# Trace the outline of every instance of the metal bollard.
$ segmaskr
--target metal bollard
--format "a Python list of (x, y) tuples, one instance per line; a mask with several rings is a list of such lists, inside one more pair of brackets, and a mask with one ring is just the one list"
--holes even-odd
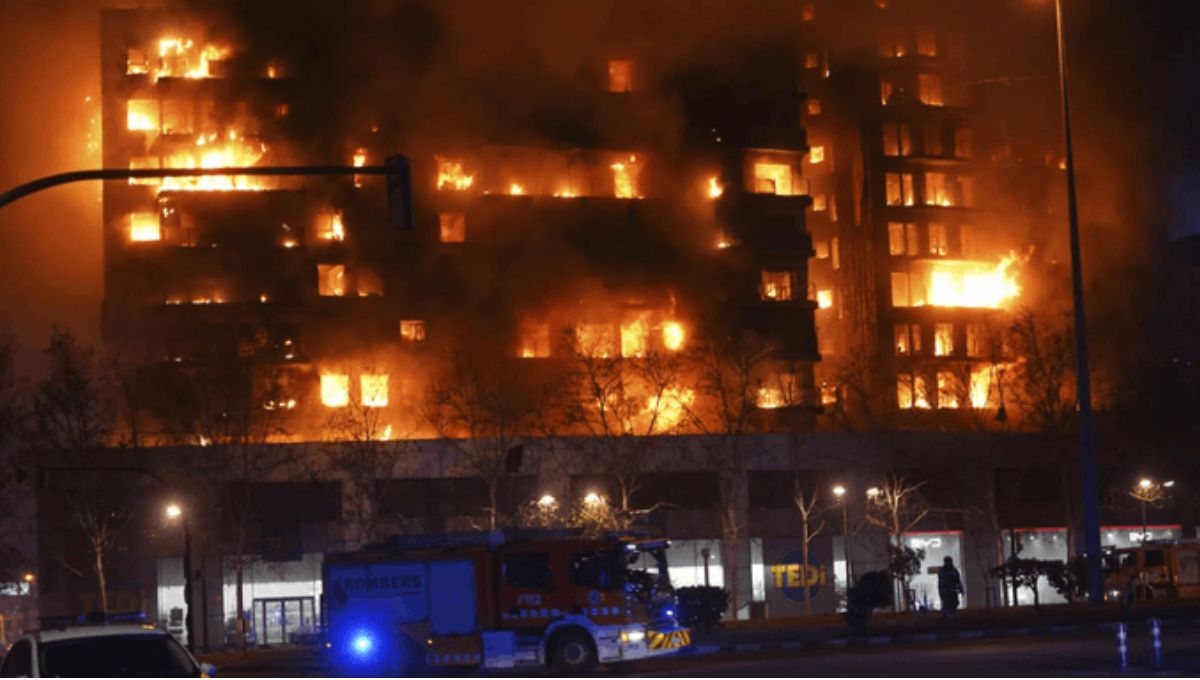
[(1119, 672), (1123, 673), (1127, 672), (1128, 668), (1127, 626), (1123, 622), (1117, 624), (1117, 645), (1119, 668)]
[(1160, 626), (1160, 622), (1158, 618), (1151, 618), (1149, 622), (1152, 642), (1153, 666), (1154, 670), (1161, 670), (1162, 666), (1162, 646)]

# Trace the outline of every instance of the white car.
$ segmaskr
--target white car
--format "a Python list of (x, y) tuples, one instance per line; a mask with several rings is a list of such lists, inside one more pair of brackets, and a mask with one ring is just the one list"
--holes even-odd
[(47, 628), (22, 634), (10, 647), (0, 664), (0, 677), (214, 677), (216, 668), (209, 664), (200, 664), (191, 653), (170, 634), (154, 625), (125, 623), (89, 623)]

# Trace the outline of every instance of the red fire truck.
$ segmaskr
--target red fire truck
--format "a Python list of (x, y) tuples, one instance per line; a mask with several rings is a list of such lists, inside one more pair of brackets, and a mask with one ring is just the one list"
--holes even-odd
[(325, 645), (328, 663), (339, 674), (370, 674), (419, 671), (428, 667), (471, 666), (493, 669), (550, 666), (558, 673), (577, 675), (597, 664), (671, 654), (691, 644), (689, 629), (678, 625), (666, 561), (667, 541), (620, 536), (585, 538), (577, 532), (550, 530), (505, 530), (394, 538), (358, 552), (326, 554), (323, 566)]

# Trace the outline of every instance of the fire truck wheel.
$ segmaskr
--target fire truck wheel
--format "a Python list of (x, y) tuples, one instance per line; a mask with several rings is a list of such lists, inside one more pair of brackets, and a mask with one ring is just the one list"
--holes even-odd
[(551, 667), (557, 672), (563, 675), (578, 675), (588, 672), (596, 663), (596, 653), (590, 636), (583, 630), (576, 628), (570, 628), (558, 632), (551, 638), (549, 646), (549, 659)]

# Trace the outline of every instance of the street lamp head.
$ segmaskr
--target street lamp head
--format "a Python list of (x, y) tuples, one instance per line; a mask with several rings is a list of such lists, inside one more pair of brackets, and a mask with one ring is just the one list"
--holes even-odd
[(873, 499), (877, 497), (880, 493), (880, 489), (877, 487), (871, 487), (867, 489), (866, 494), (868, 498)]
[(182, 516), (182, 509), (178, 504), (172, 503), (165, 507), (165, 515), (170, 519), (177, 519)]
[(550, 494), (544, 494), (538, 501), (538, 505), (543, 508), (548, 508), (554, 506), (557, 502), (554, 496)]
[(846, 491), (845, 487), (841, 485), (835, 485), (832, 490), (833, 494), (839, 499), (840, 499), (845, 495)]
[(1175, 483), (1172, 479), (1168, 481), (1164, 482), (1162, 486), (1165, 488), (1169, 488), (1173, 487)]
[(27, 583), (32, 583), (35, 579), (35, 575), (31, 572), (25, 572), (23, 575), (23, 580)]
[(597, 505), (601, 503), (601, 497), (595, 492), (590, 492), (585, 496), (584, 501), (587, 505), (592, 506)]
[(1146, 478), (1142, 478), (1139, 482), (1138, 486), (1142, 489), (1148, 489), (1153, 485), (1152, 481)]

